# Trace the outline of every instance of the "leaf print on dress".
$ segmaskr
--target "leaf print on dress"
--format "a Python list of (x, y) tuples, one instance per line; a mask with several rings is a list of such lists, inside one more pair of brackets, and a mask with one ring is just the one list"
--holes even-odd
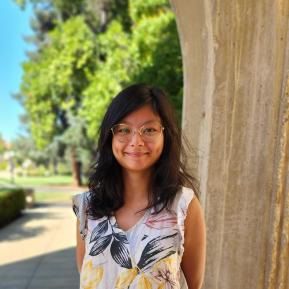
[(90, 260), (85, 263), (82, 269), (83, 274), (81, 275), (80, 286), (81, 289), (95, 289), (99, 285), (102, 280), (104, 271), (102, 266), (98, 266), (94, 267), (92, 263), (92, 260)]
[(114, 236), (115, 238), (123, 243), (128, 244), (128, 241), (126, 235), (122, 232), (117, 232), (119, 233), (114, 233)]
[(114, 238), (111, 245), (110, 250), (112, 258), (114, 259), (116, 263), (120, 265), (120, 266), (128, 269), (132, 268), (132, 265), (131, 260), (129, 255), (129, 251), (128, 249), (122, 241), (116, 238)]
[[(126, 289), (130, 286), (137, 276), (140, 276), (139, 280), (143, 280), (137, 283), (139, 288), (151, 288), (151, 283), (148, 277), (143, 273), (147, 270), (153, 266), (156, 262), (176, 253), (174, 249), (173, 251), (174, 245), (174, 238), (179, 234), (175, 233), (176, 234), (169, 235), (162, 237), (158, 237), (154, 238), (148, 242), (143, 250), (139, 261), (136, 267), (122, 272), (118, 279), (117, 278), (116, 288), (121, 289)], [(145, 285), (149, 287), (144, 287)], [(141, 276), (138, 274), (142, 274)]]
[[(89, 253), (92, 256), (96, 256), (104, 252), (109, 246), (111, 244), (110, 248), (110, 252), (112, 257), (117, 264), (124, 268), (131, 269), (132, 265), (130, 256), (129, 251), (127, 247), (128, 243), (126, 236), (123, 232), (115, 232), (113, 227), (110, 222), (109, 217), (107, 219), (101, 222), (97, 225), (93, 231), (90, 239), (90, 243), (94, 243)], [(111, 233), (107, 235), (103, 236), (108, 230), (110, 224)]]
[(98, 224), (93, 230), (91, 234), (90, 243), (95, 241), (99, 238), (101, 237), (107, 232), (108, 228), (108, 221), (107, 219), (103, 221)]
[(145, 239), (149, 236), (145, 234), (142, 238), (141, 241), (145, 240)]
[(101, 253), (108, 247), (110, 243), (112, 238), (112, 234), (109, 235), (105, 236), (104, 236), (97, 239), (96, 240), (90, 251), (89, 255), (94, 256), (95, 256)]
[[(174, 234), (162, 237), (157, 237), (149, 241), (146, 245), (142, 253), (139, 261), (137, 265), (138, 268), (142, 269), (142, 271), (143, 271), (149, 268), (154, 264), (156, 260), (160, 260), (165, 258), (177, 252), (173, 250), (174, 246), (174, 239), (178, 234), (176, 233)], [(162, 242), (165, 241), (164, 243)]]
[(175, 212), (169, 212), (165, 211), (161, 213), (156, 215), (152, 215), (146, 220), (145, 225), (151, 228), (160, 230), (161, 229), (166, 228), (170, 228), (177, 224), (177, 216)]
[(73, 205), (73, 210), (76, 216), (79, 216), (79, 210), (78, 205), (77, 207), (74, 203)]

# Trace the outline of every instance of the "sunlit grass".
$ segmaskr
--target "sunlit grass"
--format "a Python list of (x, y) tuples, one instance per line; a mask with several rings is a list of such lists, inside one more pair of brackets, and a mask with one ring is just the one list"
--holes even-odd
[(14, 179), (14, 183), (12, 183), (10, 179), (8, 178), (0, 178), (0, 185), (4, 186), (5, 185), (13, 184), (17, 185), (21, 186), (22, 185), (71, 185), (73, 181), (72, 176), (54, 175), (56, 176), (38, 177), (15, 177)]
[[(71, 193), (66, 186), (71, 186), (73, 181), (72, 176), (60, 175), (54, 175), (56, 176), (38, 177), (16, 177), (13, 184), (10, 179), (6, 177), (0, 177), (0, 193), (1, 191), (1, 187), (5, 188), (6, 187), (10, 187), (11, 185), (14, 187), (31, 187), (33, 189), (36, 203), (41, 203), (46, 202), (50, 203), (65, 202), (71, 202), (71, 196), (77, 192), (75, 191), (82, 191), (82, 188), (75, 188), (71, 187)], [(87, 188), (83, 187), (83, 191)], [(61, 188), (63, 185), (63, 190)]]
[(35, 202), (38, 203), (50, 203), (65, 202), (70, 203), (71, 201), (71, 196), (75, 193), (59, 192), (35, 192)]

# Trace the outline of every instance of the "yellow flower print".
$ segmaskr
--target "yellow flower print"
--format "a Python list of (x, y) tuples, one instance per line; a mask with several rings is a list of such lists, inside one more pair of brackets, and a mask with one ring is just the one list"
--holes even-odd
[(157, 288), (158, 289), (164, 289), (165, 287), (165, 283), (163, 282), (159, 284)]
[(154, 264), (153, 269), (156, 269), (161, 267), (165, 267), (171, 271), (175, 271), (176, 268), (178, 268), (177, 263), (177, 253), (171, 255), (170, 256), (163, 259), (155, 263), (155, 266)]
[(94, 267), (92, 263), (92, 260), (85, 262), (83, 269), (82, 267), (82, 271), (83, 273), (81, 276), (81, 283), (80, 287), (83, 289), (94, 289), (98, 286), (101, 281), (103, 277), (104, 270), (102, 266), (98, 266)]
[(138, 270), (135, 266), (135, 268), (128, 269), (121, 273), (117, 279), (116, 283), (116, 287), (114, 288), (120, 289), (124, 289), (128, 288), (133, 281), (137, 275), (138, 274)]
[(138, 288), (141, 289), (152, 289), (152, 285), (149, 279), (146, 275), (142, 273), (139, 279), (138, 284)]

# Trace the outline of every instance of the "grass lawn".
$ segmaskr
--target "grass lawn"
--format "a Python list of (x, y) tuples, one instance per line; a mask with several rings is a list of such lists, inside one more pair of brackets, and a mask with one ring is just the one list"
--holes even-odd
[(71, 193), (57, 192), (35, 192), (35, 202), (38, 203), (49, 203), (54, 202), (52, 203), (61, 202), (71, 202), (71, 196), (75, 194)]
[[(60, 176), (56, 175), (58, 176), (37, 177), (17, 177), (14, 179), (14, 183), (19, 186), (24, 185), (71, 185), (73, 181), (72, 176)], [(0, 185), (11, 184), (11, 183), (10, 179), (1, 177), (3, 178), (0, 178)]]
[[(71, 202), (71, 197), (77, 193), (61, 192), (54, 191), (52, 192), (37, 192), (36, 190), (35, 195), (35, 202), (38, 203), (43, 203), (43, 202), (47, 203), (56, 202), (54, 203), (61, 202)], [(7, 194), (7, 189), (0, 188), (0, 197)]]
[[(61, 190), (61, 188), (58, 189), (57, 187), (53, 188), (53, 186), (71, 186), (73, 181), (72, 176), (65, 176), (60, 176), (36, 177), (16, 177), (13, 185), (16, 185), (16, 187), (31, 187), (35, 186), (34, 192), (35, 194), (35, 203), (48, 202), (71, 202), (71, 196), (77, 193), (75, 191), (82, 191), (82, 189), (76, 190), (78, 189), (71, 189), (71, 193), (68, 189)], [(11, 185), (10, 179), (0, 174), (0, 193), (1, 191), (1, 186), (3, 187)], [(51, 188), (47, 190), (48, 186)], [(84, 190), (87, 188), (83, 188), (83, 192)], [(43, 186), (43, 189), (40, 188)]]

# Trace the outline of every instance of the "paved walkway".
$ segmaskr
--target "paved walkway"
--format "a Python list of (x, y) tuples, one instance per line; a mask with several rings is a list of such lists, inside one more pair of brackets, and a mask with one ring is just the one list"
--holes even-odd
[(71, 208), (71, 203), (63, 203), (61, 204), (55, 204), (39, 205), (31, 209), (27, 209), (23, 211), (23, 216), (4, 228), (0, 229), (0, 289), (79, 289), (79, 275), (77, 271), (75, 259), (75, 216)]

